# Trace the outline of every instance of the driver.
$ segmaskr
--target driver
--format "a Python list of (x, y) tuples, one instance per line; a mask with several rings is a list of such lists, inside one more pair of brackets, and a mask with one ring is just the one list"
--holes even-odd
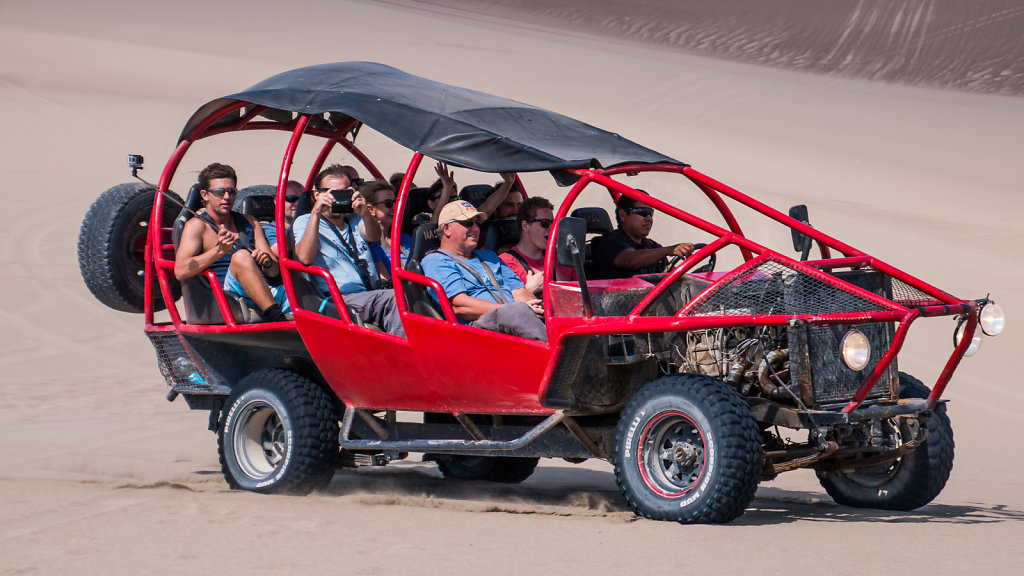
[[(668, 258), (676, 256), (684, 258), (693, 252), (693, 243), (681, 243), (665, 247), (648, 238), (653, 224), (654, 209), (622, 194), (617, 202), (615, 212), (618, 228), (611, 234), (601, 237), (593, 254), (595, 279), (606, 279), (627, 278), (636, 275), (662, 272), (668, 266)], [(642, 189), (637, 191), (646, 194)]]

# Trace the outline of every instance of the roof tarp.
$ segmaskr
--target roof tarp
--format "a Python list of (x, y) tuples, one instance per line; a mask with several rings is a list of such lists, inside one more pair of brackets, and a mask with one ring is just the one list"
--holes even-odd
[(352, 117), (405, 147), (449, 164), (485, 172), (524, 172), (610, 166), (625, 163), (682, 163), (614, 134), (554, 112), (484, 93), (444, 84), (412, 75), (382, 64), (366, 62), (343, 62), (306, 67), (278, 74), (243, 91), (210, 102), (202, 107), (190, 118), (181, 135), (182, 139), (211, 114), (236, 100), (300, 114), (340, 113)]

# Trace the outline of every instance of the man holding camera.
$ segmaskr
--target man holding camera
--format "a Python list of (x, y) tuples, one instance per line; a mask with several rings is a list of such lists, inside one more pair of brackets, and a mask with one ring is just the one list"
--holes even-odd
[[(348, 307), (356, 312), (364, 322), (378, 325), (387, 332), (399, 336), (405, 337), (393, 290), (380, 288), (381, 282), (372, 263), (372, 257), (368, 243), (379, 241), (381, 234), (380, 225), (369, 214), (367, 205), (361, 194), (353, 189), (352, 181), (345, 167), (335, 163), (317, 174), (313, 191), (315, 202), (310, 213), (299, 216), (294, 220), (293, 229), (296, 240), (295, 252), (298, 260), (304, 264), (325, 268), (331, 273)], [(323, 279), (314, 276), (314, 281), (326, 293), (327, 285)]]

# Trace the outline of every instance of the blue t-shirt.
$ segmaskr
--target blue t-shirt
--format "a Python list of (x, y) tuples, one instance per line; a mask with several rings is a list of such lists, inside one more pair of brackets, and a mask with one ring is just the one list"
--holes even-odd
[[(346, 294), (366, 291), (372, 287), (364, 286), (357, 268), (346, 247), (334, 232), (326, 220), (322, 217), (319, 222), (319, 250), (311, 265), (327, 269), (333, 276), (341, 293)], [(358, 214), (347, 214), (342, 224), (336, 227), (350, 246), (353, 240), (359, 257), (366, 263), (369, 275), (375, 285), (378, 281), (378, 276), (372, 264), (373, 261), (369, 246), (359, 231), (362, 221)], [(296, 245), (301, 241), (309, 222), (310, 214), (305, 214), (295, 219), (292, 227)], [(323, 291), (327, 292), (327, 284), (321, 277), (314, 276), (315, 282)]]
[[(390, 253), (384, 249), (380, 242), (369, 243), (374, 262), (382, 262), (389, 270), (391, 267), (391, 262)], [(400, 237), (401, 248), (405, 249), (401, 252), (401, 260), (404, 265), (407, 259), (407, 254), (412, 250), (412, 236), (402, 233)]]
[[(487, 301), (498, 303), (485, 286), (462, 266), (456, 263), (452, 258), (457, 258), (462, 262), (470, 266), (477, 274), (493, 291), (502, 293), (508, 302), (514, 302), (512, 291), (524, 287), (524, 283), (518, 277), (498, 256), (495, 252), (488, 250), (476, 250), (472, 259), (465, 259), (442, 252), (433, 252), (423, 257), (422, 264), (425, 275), (438, 281), (444, 289), (448, 297), (452, 298), (461, 293)], [(483, 268), (484, 263), (491, 269), (498, 283), (497, 287), (492, 286), (490, 276)]]
[(268, 246), (272, 247), (276, 242), (276, 222), (271, 222), (266, 224), (261, 224), (261, 227), (264, 233), (268, 243)]

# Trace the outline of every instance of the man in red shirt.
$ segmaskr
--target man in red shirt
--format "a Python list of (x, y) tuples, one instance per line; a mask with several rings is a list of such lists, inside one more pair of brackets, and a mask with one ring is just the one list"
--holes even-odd
[[(520, 240), (514, 247), (503, 253), (500, 257), (524, 283), (527, 289), (538, 296), (542, 293), (544, 258), (553, 218), (553, 205), (543, 197), (535, 196), (527, 199), (520, 204), (516, 216), (516, 224), (520, 231)], [(574, 269), (563, 266), (557, 266), (555, 280), (564, 281), (572, 281), (578, 279)]]

